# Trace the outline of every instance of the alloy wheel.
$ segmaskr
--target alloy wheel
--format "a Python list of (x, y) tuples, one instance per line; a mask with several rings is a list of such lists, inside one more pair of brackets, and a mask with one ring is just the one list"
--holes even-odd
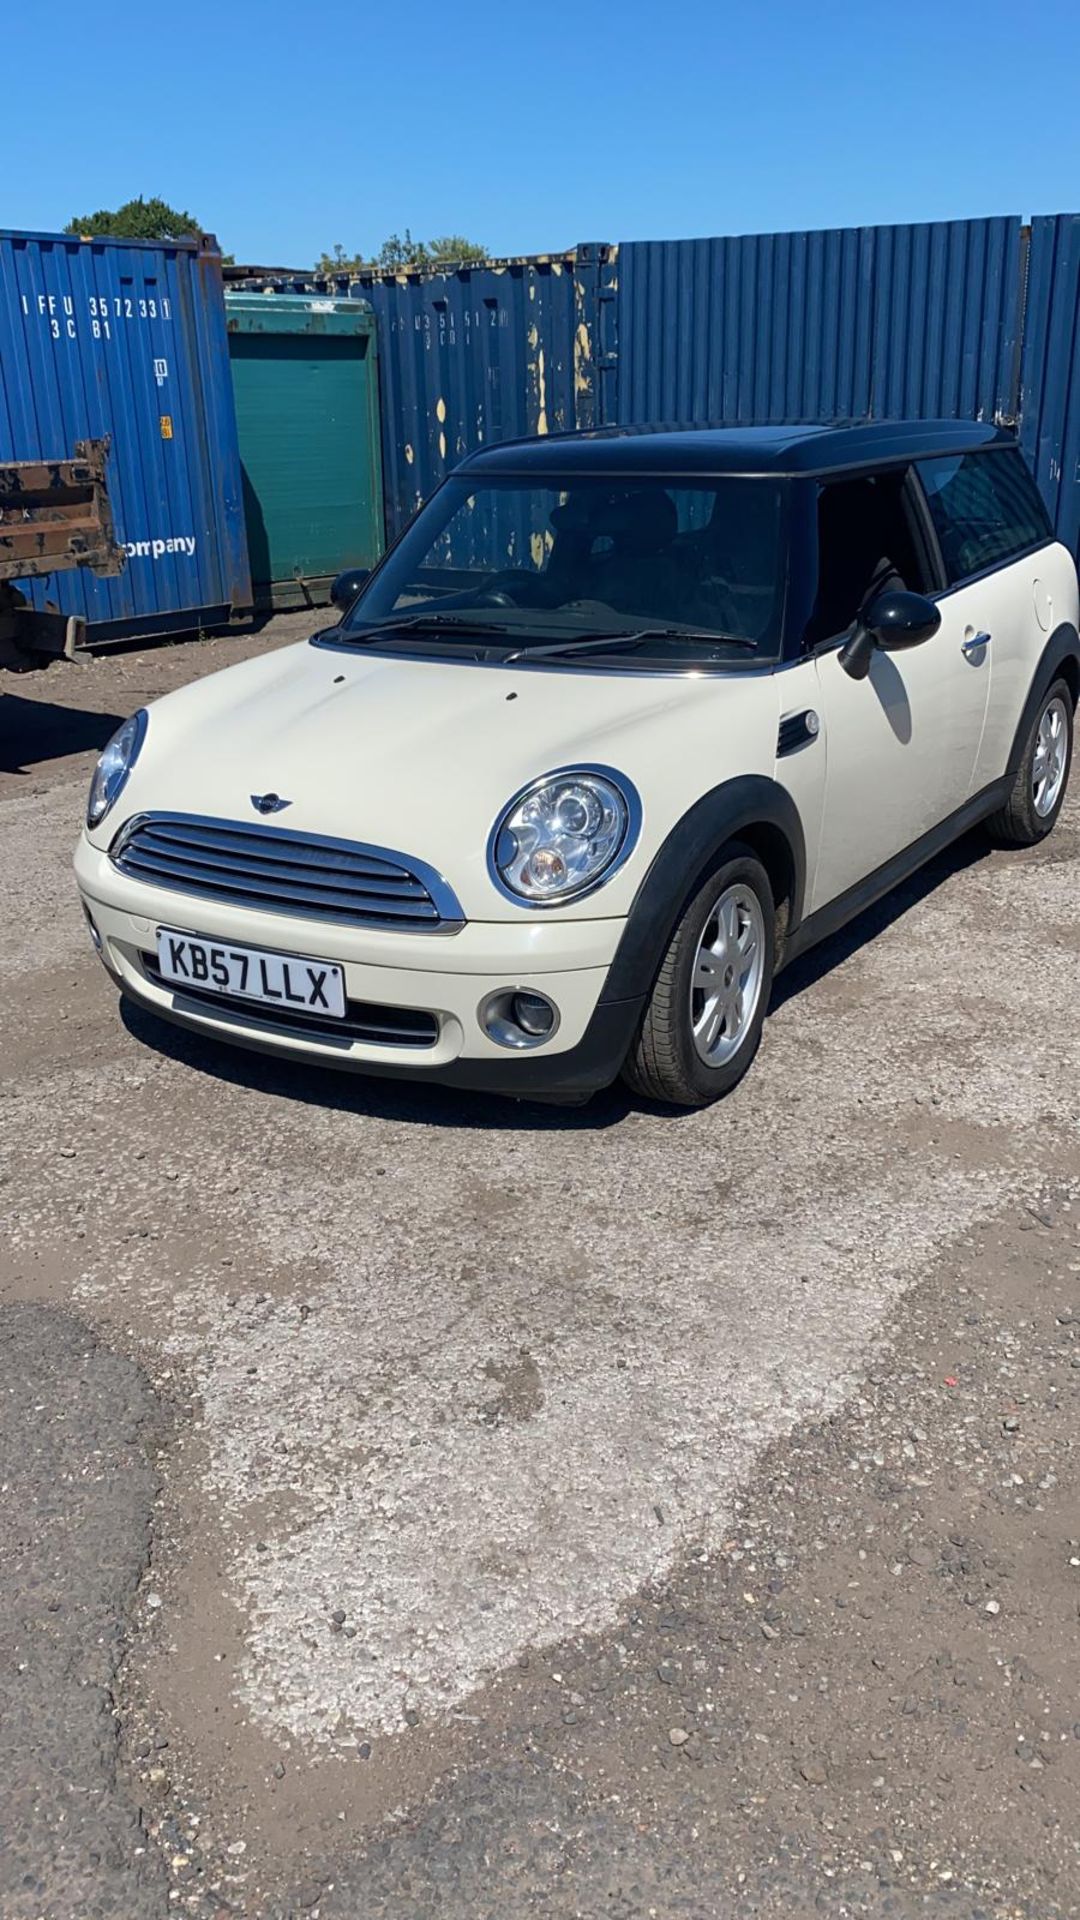
[(755, 1018), (762, 989), (765, 954), (765, 930), (762, 905), (754, 890), (743, 883), (727, 887), (710, 910), (699, 941), (691, 973), (690, 1016), (695, 1050), (707, 1065), (714, 1068), (726, 1065), (737, 1051)]
[(1047, 705), (1040, 719), (1032, 770), (1032, 786), (1035, 811), (1043, 819), (1053, 811), (1059, 799), (1064, 781), (1068, 754), (1068, 717), (1063, 699), (1056, 695)]

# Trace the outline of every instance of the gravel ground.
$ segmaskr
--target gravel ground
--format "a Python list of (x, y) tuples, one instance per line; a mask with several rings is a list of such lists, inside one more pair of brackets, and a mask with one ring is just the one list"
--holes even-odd
[[(131, 1650), (115, 1681), (122, 1729), (116, 1808), (129, 1775), (170, 1887), (169, 1910), (198, 1914), (719, 1916), (1080, 1914), (1074, 1817), (1080, 1754), (1075, 1688), (1080, 1532), (1073, 1468), (1080, 1421), (1080, 1043), (1072, 1014), (1080, 933), (1078, 809), (1035, 854), (1000, 855), (970, 840), (781, 981), (758, 1064), (738, 1094), (709, 1113), (670, 1119), (612, 1093), (571, 1114), (292, 1069), (208, 1045), (118, 1007), (84, 939), (67, 866), (92, 750), (140, 700), (311, 624), (293, 615), (259, 635), (113, 656), (28, 680), (0, 704), (0, 815), (5, 851), (2, 1300), (77, 1309), (121, 1367), (138, 1361), (168, 1423), (151, 1558), (131, 1614)], [(137, 1566), (146, 1540), (118, 1500)]]

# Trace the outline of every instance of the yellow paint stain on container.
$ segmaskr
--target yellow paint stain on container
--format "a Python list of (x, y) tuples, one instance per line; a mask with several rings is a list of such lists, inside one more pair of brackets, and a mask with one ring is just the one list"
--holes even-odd
[(546, 380), (544, 351), (542, 347), (538, 351), (537, 366), (539, 409), (537, 425), (537, 435), (547, 435), (548, 427), (546, 407)]
[(592, 386), (592, 345), (586, 324), (582, 321), (576, 329), (574, 339), (574, 389), (577, 394), (590, 391)]
[(435, 409), (437, 418), (440, 423), (445, 422), (447, 411), (445, 400), (441, 395), (437, 400)]
[(409, 465), (414, 464), (415, 455), (414, 450), (411, 444), (406, 443), (404, 450), (406, 460)]
[(439, 451), (440, 459), (445, 461), (447, 448), (446, 436), (444, 432), (440, 432), (439, 437)]
[(531, 557), (534, 565), (538, 570), (542, 567), (546, 549), (544, 534), (535, 531), (530, 537), (530, 547)]

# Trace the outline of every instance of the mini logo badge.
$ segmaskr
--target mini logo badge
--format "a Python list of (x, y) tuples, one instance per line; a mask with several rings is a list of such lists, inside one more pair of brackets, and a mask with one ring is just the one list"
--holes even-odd
[(272, 791), (261, 795), (254, 794), (250, 796), (251, 804), (260, 815), (267, 815), (277, 813), (283, 810), (293, 803), (289, 800), (281, 797)]

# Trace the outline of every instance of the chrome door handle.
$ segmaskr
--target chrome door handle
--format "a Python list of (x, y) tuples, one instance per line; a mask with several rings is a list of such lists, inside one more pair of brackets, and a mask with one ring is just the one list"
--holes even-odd
[(962, 642), (962, 651), (966, 656), (979, 651), (991, 643), (991, 636), (989, 632), (981, 631)]

